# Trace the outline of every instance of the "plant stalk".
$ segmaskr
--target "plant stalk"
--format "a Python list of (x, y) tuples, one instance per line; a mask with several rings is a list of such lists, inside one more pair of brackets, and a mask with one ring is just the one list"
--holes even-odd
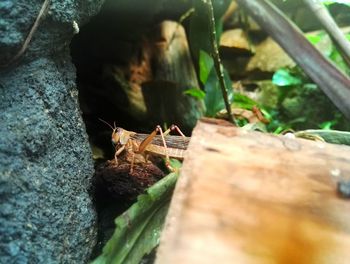
[(235, 123), (235, 120), (232, 114), (232, 112), (231, 107), (229, 102), (227, 88), (224, 79), (224, 75), (223, 68), (219, 54), (218, 47), (216, 39), (216, 34), (215, 23), (214, 12), (212, 2), (211, 0), (203, 0), (206, 5), (209, 16), (209, 25), (211, 44), (212, 54), (211, 54), (213, 58), (215, 70), (218, 77), (219, 82), (226, 109), (228, 114), (228, 118), (230, 122)]

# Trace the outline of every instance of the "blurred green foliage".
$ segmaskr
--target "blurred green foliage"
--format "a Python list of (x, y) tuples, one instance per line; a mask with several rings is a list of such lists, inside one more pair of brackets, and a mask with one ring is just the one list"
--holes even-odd
[(193, 88), (186, 90), (184, 93), (184, 94), (189, 95), (199, 100), (203, 100), (205, 98), (206, 94), (201, 90), (197, 88)]
[(336, 4), (334, 3), (342, 4), (350, 6), (350, 2), (347, 0), (330, 0), (332, 1), (326, 0), (320, 0), (320, 3), (321, 1), (324, 5), (328, 6), (329, 5)]
[[(350, 69), (342, 57), (340, 53), (334, 45), (322, 45), (322, 42), (331, 42), (331, 41), (328, 35), (323, 31), (322, 31), (315, 35), (307, 35), (306, 37), (313, 45), (321, 47), (319, 49), (322, 54), (327, 57), (344, 73), (349, 76), (350, 76)], [(345, 34), (345, 36), (350, 42), (350, 34)]]
[(240, 93), (235, 93), (235, 99), (233, 105), (235, 107), (250, 110), (252, 110), (254, 106), (258, 106), (259, 104), (259, 103), (245, 95)]
[[(350, 124), (327, 97), (310, 78), (309, 79), (297, 65), (296, 67), (287, 69), (287, 68), (280, 69), (273, 74), (272, 83), (278, 87), (278, 103), (277, 107), (266, 106), (273, 120), (268, 126), (268, 130), (277, 133), (287, 129), (299, 130), (311, 128), (330, 129), (350, 130)], [(327, 57), (342, 71), (346, 74), (350, 76), (350, 70), (339, 52), (334, 45), (328, 45), (328, 48), (321, 49), (322, 54)], [(318, 45), (328, 37), (323, 31), (316, 35), (308, 36), (309, 41), (314, 45)], [(350, 39), (349, 33), (346, 37)]]
[[(206, 116), (211, 117), (215, 117), (216, 113), (225, 108), (225, 105), (220, 87), (219, 81), (214, 67), (213, 60), (205, 51), (201, 50), (200, 53), (199, 63), (200, 67), (199, 72), (200, 70), (200, 79), (203, 85), (205, 93), (204, 101), (206, 106)], [(229, 86), (228, 93), (228, 99), (231, 104), (233, 100), (233, 95), (232, 84), (231, 80), (226, 70), (224, 70), (224, 80), (227, 88)]]

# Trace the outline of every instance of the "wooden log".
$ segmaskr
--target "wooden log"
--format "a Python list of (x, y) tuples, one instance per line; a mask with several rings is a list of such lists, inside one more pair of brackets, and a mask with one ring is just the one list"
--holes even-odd
[(188, 133), (192, 130), (198, 120), (205, 112), (204, 102), (188, 95), (184, 94), (185, 91), (191, 89), (199, 89), (199, 85), (190, 52), (185, 31), (181, 24), (171, 21), (163, 21), (156, 29), (150, 37), (149, 47), (151, 56), (153, 75), (153, 79), (142, 84), (142, 90), (150, 120), (155, 125), (166, 123), (168, 125), (175, 124)]
[(188, 149), (167, 218), (156, 260), (157, 264), (170, 263), (291, 263), (350, 263), (350, 200), (341, 197), (337, 192), (337, 184), (340, 180), (345, 181), (350, 179), (350, 147), (306, 140), (246, 131), (238, 128), (221, 126), (200, 122), (195, 129)]

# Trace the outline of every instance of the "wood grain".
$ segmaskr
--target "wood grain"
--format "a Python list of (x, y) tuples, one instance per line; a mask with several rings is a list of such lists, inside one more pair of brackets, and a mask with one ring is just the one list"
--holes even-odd
[(350, 263), (350, 200), (342, 199), (337, 193), (336, 187), (339, 179), (350, 178), (350, 147), (272, 135), (255, 132), (247, 132), (238, 128), (221, 126), (200, 122), (195, 129), (187, 152), (179, 180), (173, 198), (158, 252), (156, 263), (287, 263)]

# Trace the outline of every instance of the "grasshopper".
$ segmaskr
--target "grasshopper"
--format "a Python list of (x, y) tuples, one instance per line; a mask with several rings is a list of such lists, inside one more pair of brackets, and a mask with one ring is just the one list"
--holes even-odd
[[(125, 151), (127, 159), (131, 164), (130, 172), (132, 172), (134, 163), (147, 163), (149, 155), (154, 155), (164, 157), (166, 166), (170, 171), (174, 171), (170, 164), (170, 158), (173, 158), (183, 160), (185, 151), (187, 148), (190, 138), (185, 136), (177, 126), (173, 125), (164, 132), (160, 126), (156, 126), (152, 133), (148, 134), (142, 134), (116, 127), (115, 122), (113, 127), (101, 118), (100, 120), (109, 126), (112, 130), (111, 140), (113, 145), (115, 146), (115, 152), (114, 159), (118, 165), (118, 156), (124, 151)], [(172, 131), (176, 131), (181, 135), (179, 136), (168, 135)]]

